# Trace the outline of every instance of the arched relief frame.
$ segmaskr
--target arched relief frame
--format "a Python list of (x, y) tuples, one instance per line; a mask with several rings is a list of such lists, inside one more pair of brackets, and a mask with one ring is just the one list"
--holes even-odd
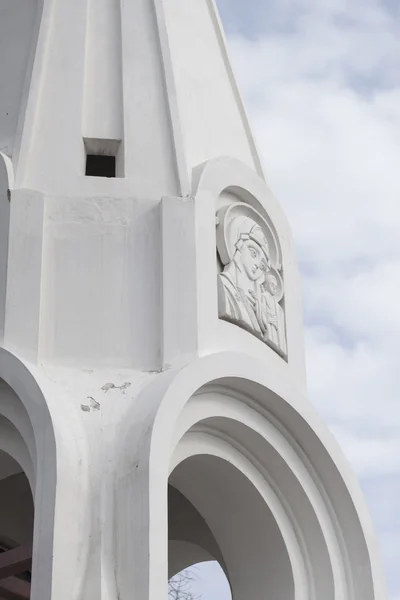
[[(273, 361), (278, 369), (290, 368), (300, 383), (305, 384), (304, 347), (300, 279), (293, 240), (289, 224), (281, 207), (265, 182), (249, 167), (236, 159), (221, 157), (206, 162), (193, 170), (193, 195), (195, 199), (196, 236), (197, 250), (197, 292), (199, 349), (206, 348), (221, 349), (245, 347), (247, 351), (258, 356), (263, 355), (265, 360)], [(217, 237), (216, 216), (225, 205), (234, 202), (241, 203), (257, 212), (268, 228), (277, 250), (276, 279), (283, 277), (285, 293), (284, 299), (281, 304), (285, 314), (286, 344), (286, 352), (278, 353), (254, 335), (250, 335), (246, 330), (218, 317), (218, 281), (216, 284), (216, 259)], [(287, 361), (282, 361), (282, 354)]]
[(217, 240), (217, 252), (220, 264), (218, 276), (218, 307), (219, 317), (242, 327), (266, 343), (285, 359), (287, 358), (286, 328), (284, 309), (284, 285), (280, 244), (278, 236), (265, 217), (265, 211), (259, 212), (249, 204), (244, 202), (236, 195), (225, 189), (216, 202), (222, 206), (217, 211), (216, 236)]

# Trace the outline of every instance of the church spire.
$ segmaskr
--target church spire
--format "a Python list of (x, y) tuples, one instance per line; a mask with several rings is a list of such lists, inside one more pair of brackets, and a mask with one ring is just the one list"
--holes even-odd
[[(192, 169), (206, 160), (223, 155), (230, 155), (246, 163), (261, 175), (262, 170), (228, 58), (224, 38), (213, 0), (143, 0), (137, 1), (101, 0), (40, 0), (35, 14), (30, 15), (29, 25), (21, 29), (20, 35), (32, 39), (31, 49), (25, 47), (25, 88), (14, 91), (21, 110), (11, 145), (17, 185), (51, 193), (75, 195), (117, 191), (140, 198), (158, 198), (166, 194), (185, 196), (189, 194)], [(115, 158), (114, 173), (118, 181), (85, 180), (88, 155), (105, 154)]]

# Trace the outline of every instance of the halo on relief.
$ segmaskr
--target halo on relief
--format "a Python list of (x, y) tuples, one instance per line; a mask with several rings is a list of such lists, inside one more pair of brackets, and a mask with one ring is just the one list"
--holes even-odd
[[(275, 298), (278, 303), (282, 300), (284, 293), (284, 286), (282, 277), (278, 271), (274, 268), (270, 268), (266, 274), (265, 277), (267, 281), (268, 276), (272, 276), (276, 279), (277, 283), (277, 292), (276, 290)], [(268, 284), (264, 283), (264, 288), (268, 291), (267, 285)]]
[[(264, 217), (250, 205), (242, 202), (237, 202), (220, 208), (217, 214), (218, 223), (216, 232), (217, 236), (217, 247), (220, 258), (223, 264), (226, 265), (230, 263), (236, 251), (236, 244), (241, 233), (249, 231), (254, 224), (259, 226), (265, 239), (262, 246), (264, 253), (268, 253), (271, 266), (276, 274), (281, 265), (278, 263), (279, 251), (276, 238)], [(283, 279), (279, 276), (278, 286)]]

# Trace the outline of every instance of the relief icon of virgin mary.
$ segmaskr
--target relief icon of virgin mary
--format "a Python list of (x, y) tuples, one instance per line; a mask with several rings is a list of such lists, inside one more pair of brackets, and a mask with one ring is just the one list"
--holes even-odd
[(219, 314), (221, 318), (235, 323), (253, 332), (281, 354), (286, 354), (286, 341), (283, 308), (278, 304), (283, 295), (283, 284), (281, 278), (272, 263), (271, 256), (272, 252), (262, 224), (262, 217), (248, 205), (238, 205), (244, 207), (241, 215), (237, 204), (224, 209), (220, 212), (217, 233), (218, 250), (224, 269), (218, 277), (219, 297)]

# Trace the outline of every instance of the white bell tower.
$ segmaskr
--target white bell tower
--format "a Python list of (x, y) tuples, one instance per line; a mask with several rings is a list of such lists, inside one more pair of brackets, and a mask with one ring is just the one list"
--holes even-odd
[[(234, 600), (384, 600), (386, 593), (373, 530), (358, 486), (339, 448), (307, 400), (300, 281), (292, 235), (281, 207), (268, 188), (227, 54), (224, 37), (213, 0), (0, 0), (0, 516), (0, 597), (39, 600), (166, 600), (168, 577), (198, 561), (217, 559), (228, 577)], [(33, 507), (13, 501), (16, 488), (33, 492)], [(22, 577), (33, 540), (31, 583)]]

